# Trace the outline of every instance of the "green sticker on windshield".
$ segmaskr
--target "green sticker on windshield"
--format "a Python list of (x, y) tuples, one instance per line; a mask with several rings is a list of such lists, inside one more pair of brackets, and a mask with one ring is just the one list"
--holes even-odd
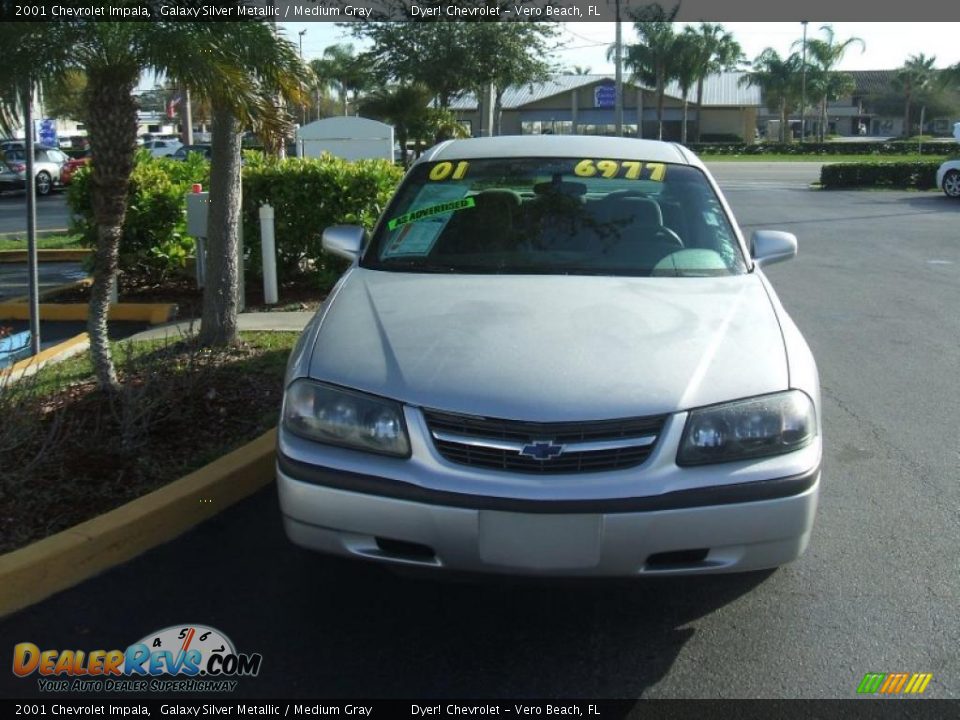
[(406, 213), (398, 217), (388, 221), (388, 229), (393, 230), (405, 224), (444, 213), (456, 211), (475, 206), (475, 199), (471, 197), (458, 200), (446, 202), (424, 208)]

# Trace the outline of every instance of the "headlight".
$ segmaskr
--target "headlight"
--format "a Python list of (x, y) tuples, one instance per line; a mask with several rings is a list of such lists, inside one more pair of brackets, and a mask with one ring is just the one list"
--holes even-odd
[(288, 430), (303, 437), (325, 443), (396, 456), (410, 456), (410, 447), (401, 406), (396, 403), (368, 395), (341, 389), (299, 378), (286, 390), (283, 406), (283, 423)]
[(817, 434), (816, 419), (812, 401), (804, 392), (793, 390), (787, 392), (719, 405), (691, 411), (687, 419), (677, 457), (677, 464), (685, 466), (727, 462), (788, 453), (806, 447)]

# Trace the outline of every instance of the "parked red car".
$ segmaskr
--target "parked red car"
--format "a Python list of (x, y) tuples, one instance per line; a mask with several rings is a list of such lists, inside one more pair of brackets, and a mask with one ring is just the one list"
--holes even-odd
[(73, 174), (80, 168), (89, 164), (91, 157), (88, 149), (80, 158), (72, 158), (65, 163), (61, 168), (61, 176), (60, 174), (61, 183), (65, 186), (71, 183)]

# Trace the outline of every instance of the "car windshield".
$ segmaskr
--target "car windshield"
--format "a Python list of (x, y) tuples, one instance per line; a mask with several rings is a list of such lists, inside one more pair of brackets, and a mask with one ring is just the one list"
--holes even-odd
[(695, 167), (631, 159), (565, 158), (508, 158), (442, 161), (417, 165), (408, 175), (388, 209), (360, 263), (371, 269), (416, 272), (587, 274), (638, 276), (713, 276), (745, 273), (747, 268), (729, 220), (704, 174)]

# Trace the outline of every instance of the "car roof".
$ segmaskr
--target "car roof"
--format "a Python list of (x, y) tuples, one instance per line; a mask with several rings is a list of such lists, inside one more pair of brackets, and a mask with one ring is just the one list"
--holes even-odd
[(489, 137), (446, 141), (435, 146), (421, 156), (421, 161), (431, 162), (448, 159), (465, 159), (527, 157), (635, 158), (648, 161), (701, 166), (699, 159), (691, 152), (678, 144), (653, 140), (600, 136), (560, 135), (520, 135)]

